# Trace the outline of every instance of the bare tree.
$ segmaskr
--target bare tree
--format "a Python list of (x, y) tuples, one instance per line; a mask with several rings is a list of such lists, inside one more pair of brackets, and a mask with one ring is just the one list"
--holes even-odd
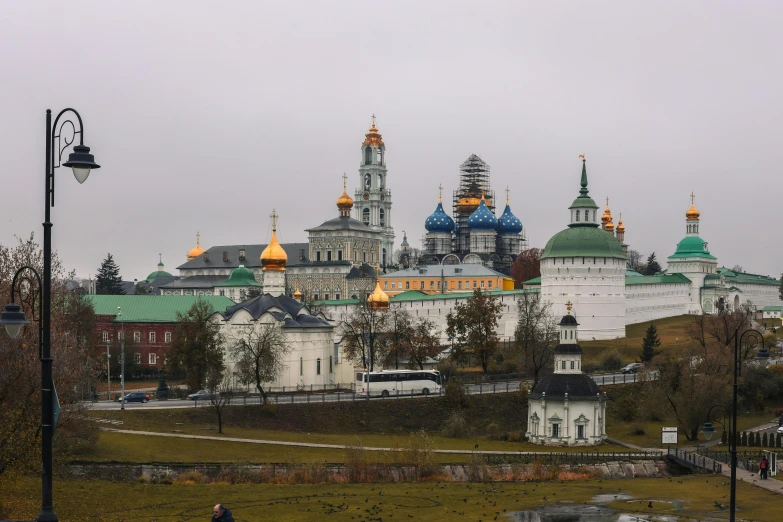
[(371, 371), (386, 359), (390, 342), (388, 334), (390, 319), (389, 309), (379, 309), (368, 306), (366, 302), (361, 302), (350, 313), (343, 316), (340, 325), (345, 343), (344, 354), (350, 359)]
[(554, 348), (559, 340), (558, 324), (557, 319), (552, 312), (550, 303), (542, 303), (538, 293), (523, 293), (518, 301), (519, 317), (515, 333), (516, 340), (520, 349), (525, 370), (533, 377), (533, 388), (544, 375), (552, 371)]
[(407, 358), (411, 350), (411, 345), (413, 334), (413, 319), (409, 311), (404, 308), (395, 307), (388, 310), (388, 330), (385, 337), (388, 342), (388, 347), (385, 358), (384, 367), (393, 367), (399, 369), (400, 358)]
[(636, 250), (629, 249), (627, 255), (627, 267), (631, 270), (635, 271), (643, 275), (646, 270), (646, 266), (643, 260), (642, 254)]
[(290, 347), (287, 337), (278, 323), (262, 323), (238, 327), (238, 331), (234, 335), (229, 346), (229, 351), (232, 357), (236, 362), (236, 370), (241, 381), (254, 384), (265, 404), (267, 400), (267, 395), (262, 384), (274, 381), (285, 367), (285, 357), (290, 352)]
[(222, 366), (210, 369), (207, 375), (206, 382), (207, 390), (210, 395), (210, 405), (214, 408), (218, 421), (218, 433), (222, 433), (223, 419), (223, 414), (225, 406), (230, 404), (232, 393), (231, 383), (232, 373), (226, 368)]
[(424, 369), (424, 364), (428, 358), (435, 358), (441, 351), (441, 347), (438, 335), (434, 333), (435, 327), (433, 322), (425, 318), (420, 318), (414, 325), (412, 329), (412, 333), (408, 349), (408, 366), (412, 369), (416, 368), (420, 369)]

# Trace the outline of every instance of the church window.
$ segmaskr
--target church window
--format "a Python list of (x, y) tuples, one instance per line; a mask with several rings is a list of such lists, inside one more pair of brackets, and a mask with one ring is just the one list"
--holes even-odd
[(384, 290), (388, 289), (388, 282), (384, 282)]
[(473, 288), (477, 288), (477, 281), (474, 280), (473, 283)]
[(372, 151), (371, 147), (367, 146), (365, 150), (365, 165), (370, 165), (372, 162)]
[(363, 262), (366, 263), (367, 261), (367, 252), (365, 251), (363, 251)]
[(570, 335), (570, 339), (573, 339), (573, 332), (574, 334), (573, 330), (571, 330)]
[(316, 253), (316, 261), (320, 262), (321, 260), (321, 253), (322, 252), (318, 251)]
[(492, 289), (493, 287), (493, 281), (489, 280), (491, 281), (488, 281), (488, 288)]
[(221, 296), (225, 296), (225, 290), (221, 289), (219, 292), (220, 297)]
[(343, 252), (342, 250), (338, 250), (337, 255), (338, 253), (338, 260), (343, 260)]
[(585, 210), (585, 222), (589, 222), (589, 210)]
[(462, 281), (458, 281), (458, 289), (462, 289)]
[(329, 359), (329, 372), (330, 374), (333, 373), (333, 356), (330, 356)]
[(480, 287), (483, 288), (484, 288), (485, 284), (483, 283), (485, 283), (483, 279), (480, 283)]
[(421, 281), (420, 284), (420, 290), (424, 290), (425, 289), (425, 285), (424, 281)]
[(328, 293), (324, 295), (324, 300), (329, 300), (329, 295)]
[(387, 263), (387, 250), (384, 248), (382, 251), (382, 264), (385, 266)]
[(396, 283), (394, 282), (392, 282), (391, 285), (392, 290), (395, 289), (396, 285)]
[(365, 207), (362, 211), (362, 220), (364, 224), (369, 225), (370, 221), (370, 209)]
[(327, 261), (331, 261), (332, 259), (332, 252), (330, 251), (328, 251), (326, 252), (327, 256)]
[[(382, 164), (383, 158), (382, 148), (378, 148), (377, 151), (377, 160), (378, 164)], [(381, 187), (382, 188), (383, 188), (382, 184)], [(380, 175), (379, 178), (380, 180)]]
[(321, 360), (319, 357), (316, 361), (316, 375), (320, 375), (321, 373)]
[(229, 292), (229, 297), (233, 299), (235, 296), (235, 291), (234, 289), (230, 289)]
[(379, 221), (381, 226), (385, 226), (385, 211), (384, 209), (380, 209), (379, 212)]
[(315, 293), (317, 294), (314, 294), (313, 298), (315, 301), (319, 300), (319, 294)]
[(578, 210), (576, 210), (575, 217), (575, 221), (578, 222), (580, 221), (580, 211)]
[(575, 363), (576, 362), (572, 361), (570, 363), (570, 369), (575, 369)]
[(437, 283), (437, 289), (440, 289), (441, 287), (441, 283), (439, 280)]
[(304, 375), (303, 374), (303, 359), (304, 358), (300, 357), (300, 376)]
[(410, 282), (408, 281), (407, 280), (405, 284), (405, 288), (406, 290), (410, 289)]
[(563, 361), (561, 361), (561, 369), (565, 370), (566, 368), (566, 363), (563, 359)]

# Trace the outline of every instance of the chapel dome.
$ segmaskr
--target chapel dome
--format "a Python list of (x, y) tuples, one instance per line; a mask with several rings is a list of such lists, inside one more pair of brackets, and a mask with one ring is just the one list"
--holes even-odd
[(352, 198), (347, 194), (347, 191), (344, 186), (344, 190), (341, 196), (337, 199), (336, 203), (339, 210), (351, 210), (354, 203)]
[(690, 221), (692, 221), (699, 220), (700, 216), (700, 212), (696, 209), (695, 205), (692, 202), (692, 204), (688, 211), (686, 211), (686, 219)]
[(199, 256), (206, 251), (200, 247), (200, 235), (201, 234), (197, 233), (197, 243), (195, 247), (188, 252), (187, 257), (188, 260), (191, 260)]
[(384, 309), (389, 308), (390, 302), (388, 295), (382, 290), (380, 285), (380, 281), (376, 281), (376, 286), (372, 293), (368, 296), (367, 301), (369, 307), (375, 309)]
[(498, 220), (494, 214), (489, 209), (486, 204), (486, 200), (482, 196), (479, 206), (469, 217), (467, 223), (469, 228), (473, 230), (495, 230), (498, 224)]
[(381, 134), (376, 126), (376, 118), (374, 114), (372, 116), (372, 122), (368, 132), (365, 136), (365, 140), (363, 142), (363, 146), (369, 145), (373, 147), (379, 147), (384, 145)]
[(587, 227), (572, 227), (559, 232), (550, 238), (545, 247), (541, 259), (565, 257), (603, 257), (621, 259), (627, 259), (620, 242), (611, 234), (599, 228)]
[(216, 286), (223, 287), (258, 287), (263, 286), (258, 283), (252, 271), (241, 264), (237, 268), (233, 270), (228, 280)]
[(567, 392), (569, 400), (601, 400), (599, 395), (600, 390), (596, 382), (588, 375), (580, 373), (576, 374), (553, 373), (543, 378), (535, 387), (528, 397), (531, 399), (541, 399), (543, 394), (545, 394), (545, 399), (558, 399), (562, 400)]
[(518, 234), (522, 232), (523, 228), (521, 221), (513, 214), (508, 203), (507, 202), (503, 214), (498, 219), (497, 232), (503, 234)]
[(625, 227), (622, 221), (622, 217), (620, 217), (616, 228), (616, 232), (621, 233), (625, 232)]
[(150, 283), (160, 277), (172, 277), (172, 275), (164, 270), (164, 264), (160, 263), (157, 270), (149, 274), (146, 279), (146, 282)]
[(690, 236), (682, 239), (678, 244), (675, 253), (672, 257), (700, 257), (715, 258), (710, 253), (704, 240), (698, 236)]
[(446, 232), (451, 233), (454, 229), (455, 225), (453, 220), (444, 210), (441, 202), (439, 201), (435, 210), (425, 221), (425, 229), (429, 232)]

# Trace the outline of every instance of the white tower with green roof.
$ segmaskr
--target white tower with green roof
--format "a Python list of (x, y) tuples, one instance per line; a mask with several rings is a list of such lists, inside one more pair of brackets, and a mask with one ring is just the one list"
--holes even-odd
[(568, 228), (554, 235), (545, 246), (541, 259), (541, 296), (544, 301), (552, 303), (554, 315), (566, 315), (566, 303), (571, 301), (579, 324), (579, 336), (583, 339), (611, 339), (625, 336), (625, 275), (627, 259), (621, 244), (615, 236), (599, 227), (598, 207), (589, 194), (585, 160), (582, 154), (581, 185), (579, 195), (569, 207), (570, 221)]

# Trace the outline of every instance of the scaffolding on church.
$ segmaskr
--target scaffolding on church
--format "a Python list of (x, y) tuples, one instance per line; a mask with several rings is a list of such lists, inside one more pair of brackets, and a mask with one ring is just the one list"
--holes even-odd
[(453, 213), (455, 224), (454, 244), (452, 249), (453, 253), (466, 253), (470, 251), (470, 234), (468, 224), (468, 217), (478, 208), (481, 198), (485, 197), (485, 202), (490, 211), (494, 213), (495, 205), (495, 197), (490, 185), (490, 166), (473, 153), (460, 167), (460, 180), (458, 189), (453, 192)]

